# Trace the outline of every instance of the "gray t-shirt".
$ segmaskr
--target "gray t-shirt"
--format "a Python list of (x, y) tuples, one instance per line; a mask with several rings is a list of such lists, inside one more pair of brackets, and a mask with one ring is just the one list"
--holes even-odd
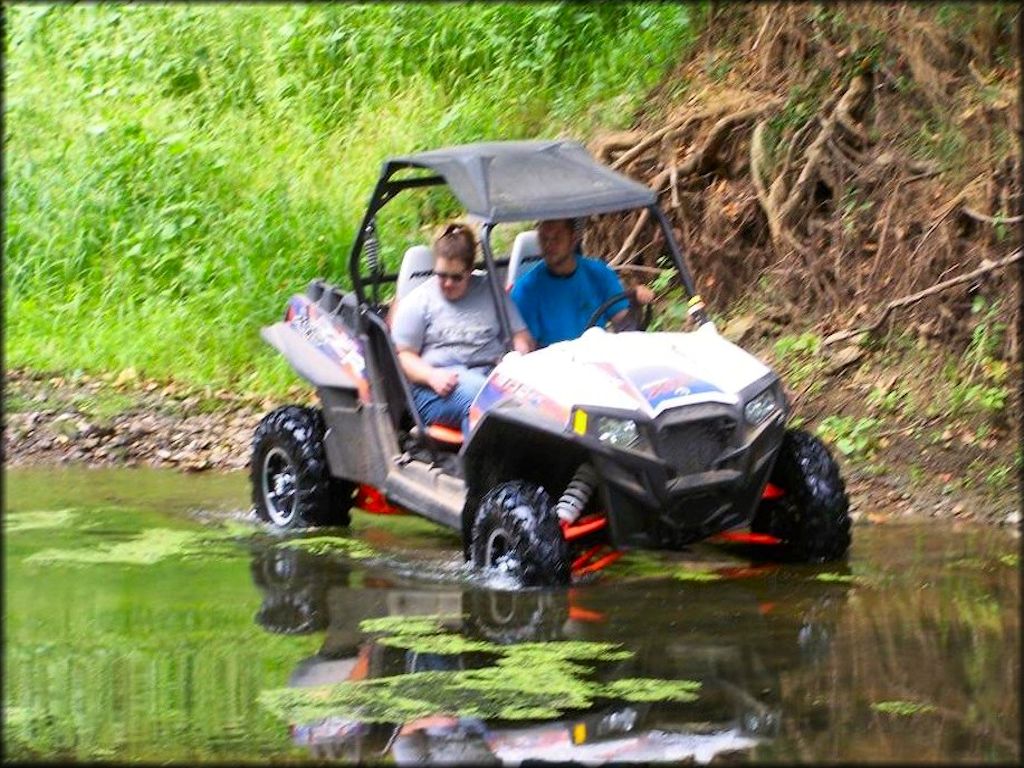
[[(459, 300), (452, 302), (443, 297), (437, 278), (430, 278), (399, 301), (392, 327), (392, 336), (397, 348), (417, 351), (425, 362), (436, 367), (445, 367), (486, 361), (494, 363), (506, 352), (500, 338), (500, 325), (490, 290), (485, 275), (472, 275), (466, 292)], [(502, 293), (513, 333), (518, 333), (526, 328), (518, 310), (507, 294)]]

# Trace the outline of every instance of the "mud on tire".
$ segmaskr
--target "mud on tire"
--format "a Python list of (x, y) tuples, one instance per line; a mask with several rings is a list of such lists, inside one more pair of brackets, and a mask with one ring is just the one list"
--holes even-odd
[(252, 487), (252, 501), (260, 518), (283, 530), (288, 530), (316, 525), (349, 525), (354, 484), (330, 476), (324, 450), (324, 424), (320, 410), (290, 405), (276, 409), (263, 418), (257, 427), (252, 443), (250, 476)]
[(472, 528), (471, 541), (471, 558), (475, 568), (500, 570), (515, 578), (524, 586), (554, 586), (568, 584), (570, 576), (570, 566), (567, 546), (547, 492), (539, 485), (524, 481), (508, 481), (496, 486), (484, 496), (478, 508)]
[(751, 524), (752, 531), (772, 535), (783, 540), (785, 553), (789, 558), (807, 562), (821, 562), (839, 559), (846, 554), (851, 541), (848, 497), (837, 464), (822, 441), (803, 430), (787, 430), (769, 481), (786, 491), (781, 499), (762, 501)]

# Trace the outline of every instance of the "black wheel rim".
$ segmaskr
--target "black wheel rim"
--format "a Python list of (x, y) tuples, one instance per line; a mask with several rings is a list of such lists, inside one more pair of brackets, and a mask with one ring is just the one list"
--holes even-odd
[(263, 460), (262, 489), (264, 503), (269, 517), (274, 524), (282, 527), (290, 525), (295, 516), (297, 500), (297, 480), (295, 466), (287, 453), (279, 447), (273, 447), (268, 451)]

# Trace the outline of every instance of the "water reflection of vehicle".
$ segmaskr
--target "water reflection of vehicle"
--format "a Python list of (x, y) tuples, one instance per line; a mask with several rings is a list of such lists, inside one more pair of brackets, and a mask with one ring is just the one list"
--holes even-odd
[(389, 756), (398, 764), (427, 763), (515, 764), (534, 759), (588, 763), (615, 761), (706, 761), (726, 752), (749, 749), (759, 740), (777, 735), (780, 721), (779, 674), (786, 669), (813, 663), (826, 654), (848, 584), (814, 582), (804, 573), (768, 568), (719, 569), (715, 581), (684, 584), (672, 579), (649, 579), (555, 591), (504, 591), (405, 582), (396, 576), (372, 577), (343, 563), (292, 549), (272, 548), (255, 554), (252, 572), (264, 600), (256, 620), (270, 631), (303, 633), (327, 629), (321, 651), (297, 665), (287, 684), (296, 688), (392, 677), (426, 671), (475, 669), (490, 662), (483, 653), (447, 654), (420, 652), (384, 643), (359, 628), (363, 620), (393, 616), (444, 616), (443, 628), (462, 637), (503, 645), (569, 640), (619, 644), (633, 653), (629, 658), (596, 664), (592, 676), (603, 683), (628, 678), (699, 681), (701, 688), (697, 701), (637, 702), (627, 698), (599, 699), (591, 709), (566, 711), (556, 720), (512, 721), (460, 716), (439, 706), (436, 714), (393, 723), (365, 722), (339, 716), (292, 724), (292, 738), (318, 757), (373, 762)]

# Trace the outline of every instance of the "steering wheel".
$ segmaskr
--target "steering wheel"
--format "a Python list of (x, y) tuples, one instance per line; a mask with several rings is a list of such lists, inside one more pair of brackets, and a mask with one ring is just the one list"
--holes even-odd
[(602, 316), (608, 309), (624, 299), (630, 300), (626, 316), (614, 330), (619, 331), (628, 331), (632, 330), (643, 331), (647, 328), (652, 318), (652, 304), (642, 304), (637, 301), (635, 289), (630, 289), (611, 296), (599, 305), (589, 318), (585, 327), (587, 329), (594, 327)]

